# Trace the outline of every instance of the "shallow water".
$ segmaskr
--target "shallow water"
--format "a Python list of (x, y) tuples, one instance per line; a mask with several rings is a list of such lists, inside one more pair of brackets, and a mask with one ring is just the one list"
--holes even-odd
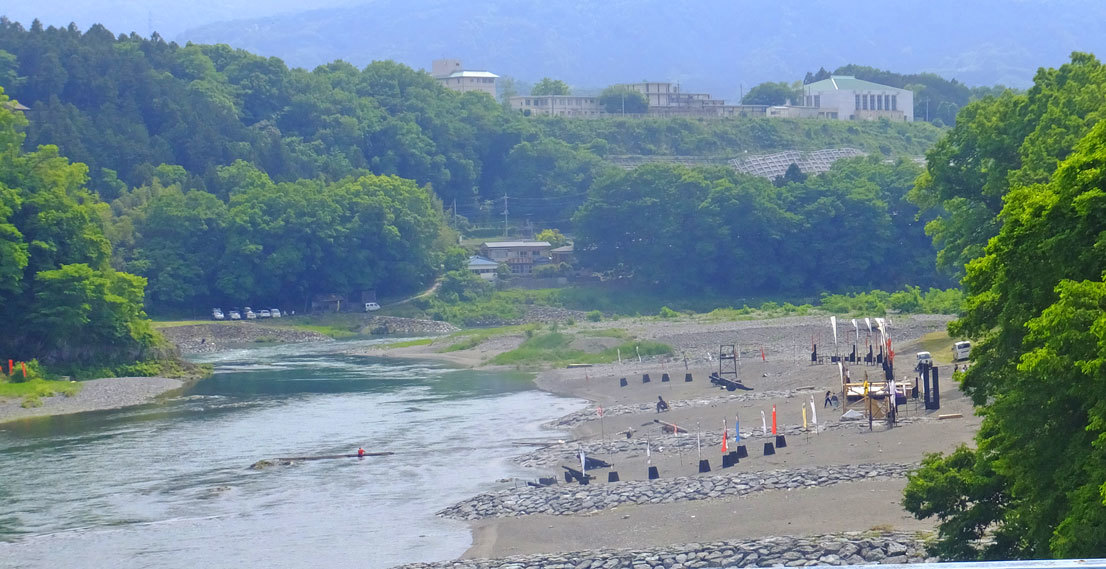
[[(536, 391), (525, 375), (451, 369), (434, 363), (341, 355), (336, 344), (273, 347), (232, 352), (209, 358), (217, 373), (166, 404), (25, 421), (0, 427), (0, 566), (5, 567), (337, 567), (383, 568), (406, 562), (449, 559), (460, 555), (472, 541), (466, 524), (435, 518), (434, 512), (479, 492), (521, 482), (495, 482), (499, 479), (534, 476), (509, 462), (508, 457), (522, 451), (512, 441), (563, 437), (537, 425), (577, 409), (581, 402)], [(394, 451), (395, 456), (314, 461), (256, 471), (247, 467), (263, 458), (351, 453), (360, 445), (369, 451)]]

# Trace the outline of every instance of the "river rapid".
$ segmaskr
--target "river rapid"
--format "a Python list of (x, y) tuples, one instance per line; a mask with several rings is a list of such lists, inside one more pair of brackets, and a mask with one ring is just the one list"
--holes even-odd
[[(0, 426), (0, 567), (173, 568), (266, 566), (271, 567), (383, 568), (409, 562), (450, 559), (462, 554), (472, 541), (467, 525), (434, 516), (437, 511), (480, 492), (523, 482), (535, 475), (511, 463), (509, 457), (526, 451), (514, 442), (565, 437), (538, 425), (579, 408), (583, 402), (536, 391), (528, 375), (453, 369), (437, 363), (344, 355), (351, 342), (269, 347), (221, 353), (203, 359), (215, 365), (215, 375), (166, 403), (119, 410), (29, 420)], [(264, 458), (353, 453), (361, 445), (368, 451), (395, 451), (393, 456), (311, 461), (253, 471), (247, 467)]]

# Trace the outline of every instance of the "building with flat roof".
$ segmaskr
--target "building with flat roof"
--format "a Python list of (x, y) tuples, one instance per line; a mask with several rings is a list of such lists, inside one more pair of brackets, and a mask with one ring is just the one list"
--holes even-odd
[(858, 79), (853, 76), (832, 76), (827, 79), (803, 86), (803, 99), (798, 106), (813, 109), (815, 116), (840, 120), (872, 120), (884, 118), (894, 121), (913, 122), (913, 94), (910, 90), (896, 88)]
[(539, 115), (581, 117), (596, 117), (603, 113), (596, 96), (550, 95), (540, 95), (538, 96), (513, 96), (509, 98), (510, 107), (528, 116)]
[(550, 262), (549, 257), (551, 247), (550, 243), (543, 241), (504, 241), (500, 242), (486, 242), (482, 244), (480, 249), (482, 256), (496, 263), (506, 263), (514, 274), (531, 274), (535, 264), (545, 264)]
[(454, 91), (465, 92), (473, 91), (486, 93), (495, 98), (497, 93), (496, 88), (496, 81), (499, 76), (491, 72), (480, 70), (464, 70), (460, 60), (454, 59), (439, 59), (432, 62), (431, 74), (440, 84)]

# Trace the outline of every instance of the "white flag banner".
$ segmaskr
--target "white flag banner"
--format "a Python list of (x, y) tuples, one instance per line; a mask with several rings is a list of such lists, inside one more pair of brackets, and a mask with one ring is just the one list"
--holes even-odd
[(865, 322), (867, 326), (869, 334), (871, 334), (872, 330), (870, 318), (866, 317)]
[(651, 451), (649, 443), (647, 441), (647, 464), (651, 464)]
[(581, 450), (579, 456), (581, 464), (581, 473), (585, 475), (586, 477), (586, 459), (584, 451)]
[(844, 373), (843, 366), (842, 362), (838, 361), (839, 374), (839, 378), (842, 383), (844, 383)]
[(768, 431), (767, 432), (766, 416), (763, 410), (761, 410), (762, 420), (762, 427), (764, 435), (767, 435)]
[(858, 341), (859, 337), (859, 331), (858, 324), (856, 319), (852, 319), (852, 324), (853, 324), (856, 336), (856, 340)]
[(876, 323), (879, 327), (881, 334), (881, 344), (886, 345), (886, 328), (887, 328), (885, 320), (882, 318), (875, 318)]
[(837, 327), (836, 316), (831, 316), (830, 319), (831, 327), (833, 331), (833, 336), (835, 345), (837, 345)]
[(812, 415), (812, 421), (815, 426), (817, 425), (817, 418), (815, 400), (812, 394), (810, 397), (810, 404)]

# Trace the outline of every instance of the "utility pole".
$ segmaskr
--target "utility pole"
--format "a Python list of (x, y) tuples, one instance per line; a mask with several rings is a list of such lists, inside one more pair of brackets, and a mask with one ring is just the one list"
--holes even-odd
[(456, 198), (454, 198), (452, 208), (453, 212), (452, 217), (453, 215), (453, 224), (455, 228), (456, 226), (456, 219), (457, 215), (456, 210)]
[(504, 231), (504, 238), (507, 238), (508, 234), (508, 206), (507, 208), (508, 200), (508, 195), (505, 193), (503, 197), (504, 201), (504, 224), (505, 222)]

